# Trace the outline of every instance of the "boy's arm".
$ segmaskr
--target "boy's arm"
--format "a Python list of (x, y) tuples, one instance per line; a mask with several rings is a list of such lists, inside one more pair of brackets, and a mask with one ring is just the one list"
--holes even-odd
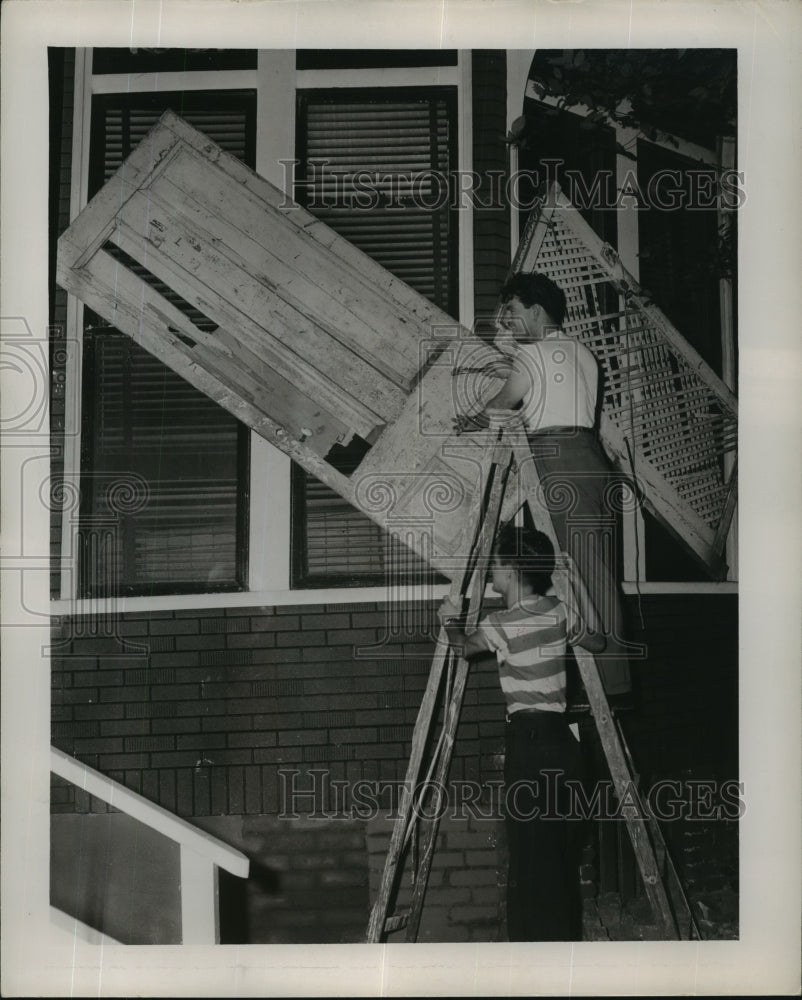
[(492, 650), (480, 625), (470, 636), (465, 633), (462, 620), (460, 616), (460, 611), (449, 598), (445, 598), (438, 611), (438, 616), (447, 634), (449, 643), (467, 659), (470, 659)]
[[(553, 576), (559, 578), (561, 596), (566, 605), (567, 615), (568, 643), (573, 646), (580, 646), (592, 653), (600, 653), (606, 648), (606, 641), (599, 618), (591, 598), (574, 562), (568, 554), (564, 552), (560, 554), (561, 567), (554, 572)], [(572, 597), (575, 597), (578, 606), (574, 605)]]

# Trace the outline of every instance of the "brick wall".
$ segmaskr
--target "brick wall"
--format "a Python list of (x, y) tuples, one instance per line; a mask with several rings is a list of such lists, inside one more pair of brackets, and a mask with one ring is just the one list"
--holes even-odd
[[(114, 630), (105, 619), (57, 619), (53, 629), (53, 743), (168, 809), (204, 825), (218, 824), (225, 839), (253, 857), (254, 873), (246, 892), (250, 931), (269, 941), (361, 940), (387, 831), (379, 816), (361, 811), (353, 793), (358, 780), (377, 792), (404, 778), (414, 723), (434, 650), (423, 621), (419, 633), (386, 642), (386, 605), (353, 604), (121, 614)], [(634, 639), (648, 644), (649, 659), (634, 664), (638, 708), (625, 721), (637, 767), (645, 779), (682, 774), (690, 759), (699, 778), (737, 776), (737, 638), (735, 597), (643, 597), (644, 627), (639, 626), (636, 601), (629, 601)], [(502, 826), (458, 817), (445, 820), (421, 934), (428, 940), (498, 940), (505, 868)], [(503, 707), (493, 659), (476, 662), (470, 674), (450, 778), (451, 782), (476, 781), (487, 790), (502, 779)], [(96, 813), (105, 807), (54, 778), (53, 813)], [(388, 807), (387, 788), (375, 798), (379, 807)]]
[[(115, 637), (107, 621), (90, 622), (87, 618), (60, 619), (53, 625), (53, 744), (182, 816), (280, 813), (281, 771), (295, 770), (297, 787), (311, 787), (310, 772), (324, 767), (329, 775), (324, 809), (334, 808), (333, 781), (403, 779), (412, 731), (435, 646), (424, 634), (384, 644), (386, 614), (381, 605), (308, 606), (121, 614)], [(485, 660), (471, 672), (452, 774), (459, 779), (488, 780), (499, 775), (503, 736), (503, 708), (493, 661)], [(60, 790), (53, 808), (88, 810), (91, 806), (79, 795), (74, 806)]]

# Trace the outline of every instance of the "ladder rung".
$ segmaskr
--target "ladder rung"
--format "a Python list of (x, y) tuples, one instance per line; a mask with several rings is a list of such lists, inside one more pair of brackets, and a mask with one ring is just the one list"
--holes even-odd
[(384, 933), (391, 933), (406, 927), (409, 919), (409, 911), (403, 913), (394, 915), (390, 917), (386, 918), (384, 925)]

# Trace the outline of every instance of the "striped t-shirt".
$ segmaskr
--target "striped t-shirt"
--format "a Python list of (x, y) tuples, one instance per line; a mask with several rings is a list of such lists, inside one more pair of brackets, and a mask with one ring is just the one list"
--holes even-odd
[(501, 686), (506, 701), (508, 715), (526, 708), (563, 713), (566, 707), (566, 676), (565, 663), (567, 647), (567, 618), (565, 605), (555, 596), (532, 595), (523, 599), (514, 608), (491, 612), (483, 619), (477, 632), (483, 639), (489, 649), (497, 653)]

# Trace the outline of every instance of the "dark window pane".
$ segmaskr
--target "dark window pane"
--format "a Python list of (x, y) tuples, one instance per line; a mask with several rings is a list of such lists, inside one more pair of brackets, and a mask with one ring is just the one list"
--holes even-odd
[(451, 265), (456, 258), (457, 218), (449, 203), (449, 171), (456, 166), (455, 94), (400, 91), (379, 97), (360, 92), (302, 92), (298, 112), (299, 165), (295, 192), (297, 200), (324, 222), (402, 280), (454, 316), (457, 310), (457, 268)]
[(333, 49), (320, 49), (318, 50), (297, 50), (296, 64), (297, 70), (318, 69), (341, 69), (440, 66), (457, 66), (457, 50), (447, 50), (429, 49), (425, 50)]
[[(82, 445), (81, 592), (85, 595), (193, 592), (244, 588), (246, 573), (248, 433), (234, 417), (124, 335), (86, 311)], [(253, 166), (255, 141), (255, 96), (252, 92), (100, 96), (93, 100), (90, 193), (98, 191), (166, 110), (172, 109), (228, 151)], [(202, 330), (214, 325), (141, 266), (110, 245), (105, 248), (180, 309)]]
[[(456, 92), (452, 87), (435, 90), (409, 89), (367, 93), (360, 91), (308, 91), (299, 93), (297, 122), (298, 166), (295, 196), (301, 204), (377, 262), (453, 316), (457, 311), (457, 219), (449, 204), (449, 172), (456, 168)], [(398, 582), (424, 582), (432, 575), (416, 556), (321, 483), (299, 468), (293, 474), (293, 586), (360, 585), (383, 583), (391, 577)], [(348, 449), (334, 448), (327, 459), (341, 471), (352, 473), (368, 446), (357, 439)]]
[(81, 526), (83, 595), (100, 596), (109, 593), (136, 594), (241, 588), (242, 517), (238, 500), (243, 458), (247, 453), (247, 434), (227, 412), (133, 342), (131, 338), (107, 327), (85, 333), (84, 364), (88, 391), (85, 395)]
[(94, 48), (93, 53), (93, 74), (172, 72), (177, 71), (202, 71), (255, 69), (257, 65), (257, 49), (222, 49), (202, 48), (198, 49), (130, 48)]

